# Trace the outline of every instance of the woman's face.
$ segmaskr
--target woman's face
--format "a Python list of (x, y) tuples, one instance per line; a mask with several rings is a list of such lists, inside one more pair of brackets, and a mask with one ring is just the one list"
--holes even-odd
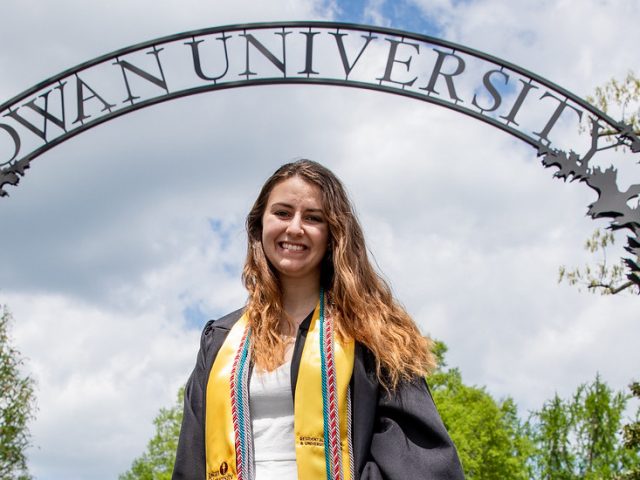
[(328, 240), (328, 226), (323, 208), (322, 194), (318, 186), (308, 182), (297, 176), (293, 176), (277, 184), (270, 193), (262, 220), (262, 243), (265, 255), (279, 274), (281, 280), (292, 279), (319, 282), (320, 276), (321, 262), (326, 252)]

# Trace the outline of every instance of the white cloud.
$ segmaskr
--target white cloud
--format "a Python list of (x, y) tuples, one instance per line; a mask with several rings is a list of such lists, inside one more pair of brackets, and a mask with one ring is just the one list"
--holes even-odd
[(454, 2), (433, 2), (429, 0), (412, 0), (442, 26), (444, 38), (471, 46), (517, 64), (549, 79), (581, 96), (589, 95), (594, 88), (614, 76), (621, 77), (637, 62), (632, 49), (624, 46), (637, 44), (640, 34), (634, 26), (640, 15), (640, 7), (637, 3), (618, 0), (577, 2), (573, 0), (551, 1), (522, 0), (517, 2), (506, 2), (502, 0), (485, 0)]
[(170, 403), (195, 356), (187, 344), (197, 344), (198, 332), (183, 330), (180, 321), (168, 322), (167, 305), (147, 305), (145, 314), (111, 311), (56, 296), (10, 295), (2, 299), (10, 304), (16, 319), (15, 337), (25, 355), (36, 381), (39, 409), (32, 431), (36, 448), (30, 452), (32, 470), (37, 478), (108, 478), (127, 468), (131, 460), (131, 453), (140, 449), (150, 436), (154, 411)]

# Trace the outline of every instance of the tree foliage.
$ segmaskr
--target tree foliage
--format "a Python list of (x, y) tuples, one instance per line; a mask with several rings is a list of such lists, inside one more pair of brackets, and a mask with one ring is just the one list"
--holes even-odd
[(580, 385), (570, 399), (562, 399), (556, 394), (551, 400), (547, 401), (539, 411), (533, 413), (529, 421), (530, 437), (536, 446), (530, 462), (534, 470), (533, 478), (541, 480), (613, 480), (618, 478), (621, 473), (637, 467), (640, 461), (638, 454), (625, 446), (621, 438), (623, 414), (629, 397), (620, 392), (616, 393), (597, 375), (593, 382)]
[(156, 429), (154, 435), (147, 445), (147, 449), (141, 456), (134, 460), (130, 470), (119, 476), (119, 480), (171, 480), (181, 423), (184, 393), (184, 388), (180, 388), (176, 402), (171, 408), (161, 408), (153, 422)]
[[(634, 451), (636, 456), (640, 454), (640, 408), (639, 406), (633, 422), (623, 427), (623, 437), (624, 447), (633, 453)], [(640, 463), (636, 462), (633, 466), (621, 474), (616, 480), (640, 480)], [(629, 387), (636, 400), (640, 400), (640, 382), (633, 382)]]
[[(586, 240), (585, 249), (599, 258), (594, 265), (588, 264), (581, 268), (568, 269), (564, 266), (560, 266), (559, 273), (559, 282), (566, 281), (571, 285), (586, 286), (589, 292), (594, 293), (598, 291), (602, 294), (615, 294), (625, 291), (640, 294), (640, 287), (625, 278), (626, 267), (621, 259), (612, 264), (607, 264), (606, 251), (614, 242), (614, 237), (611, 231), (605, 233), (600, 229), (596, 229), (590, 238)], [(596, 88), (594, 96), (587, 97), (587, 100), (606, 113), (629, 125), (636, 135), (640, 135), (640, 78), (631, 70), (623, 80), (611, 79), (605, 84)], [(618, 132), (604, 130), (600, 135), (611, 138)]]
[(26, 450), (30, 443), (30, 435), (28, 429), (28, 422), (34, 417), (35, 409), (34, 380), (20, 371), (23, 361), (18, 351), (12, 346), (9, 331), (12, 318), (7, 308), (3, 306), (0, 313), (0, 478), (4, 480), (25, 480), (30, 479), (26, 463)]
[(497, 479), (526, 480), (531, 477), (527, 460), (532, 450), (532, 444), (518, 415), (516, 406), (512, 399), (497, 401), (483, 388), (464, 385), (459, 369), (445, 369), (444, 356), (447, 347), (437, 341), (435, 351), (440, 361), (440, 368), (429, 379), (435, 403), (458, 451), (467, 480), (493, 480)]
[(627, 281), (625, 275), (625, 265), (622, 259), (618, 259), (616, 263), (609, 264), (607, 257), (607, 249), (614, 245), (615, 241), (613, 232), (596, 229), (585, 242), (584, 249), (591, 254), (599, 257), (593, 265), (588, 263), (581, 267), (570, 269), (564, 266), (559, 266), (559, 283), (565, 281), (571, 285), (577, 285), (579, 289), (585, 287), (592, 292), (599, 291), (602, 295), (617, 294), (627, 289), (631, 292), (640, 293), (640, 287), (634, 285), (631, 281)]
[(640, 80), (633, 71), (630, 71), (622, 81), (616, 79), (612, 79), (602, 86), (596, 88), (594, 95), (586, 99), (592, 103), (604, 112), (619, 118), (625, 123), (631, 125), (634, 132), (640, 133)]

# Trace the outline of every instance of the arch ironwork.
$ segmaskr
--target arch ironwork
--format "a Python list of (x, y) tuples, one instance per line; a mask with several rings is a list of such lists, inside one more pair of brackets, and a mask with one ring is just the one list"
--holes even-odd
[(0, 105), (0, 196), (8, 196), (4, 186), (17, 185), (34, 159), (48, 150), (87, 130), (124, 114), (177, 98), (218, 90), (247, 86), (286, 84), (345, 86), (391, 93), (441, 106), (474, 118), (506, 132), (534, 148), (544, 167), (555, 168), (554, 177), (584, 183), (597, 193), (597, 200), (588, 206), (588, 215), (595, 219), (607, 217), (611, 229), (628, 231), (626, 250), (634, 257), (625, 259), (628, 279), (640, 287), (640, 207), (632, 202), (640, 196), (640, 185), (632, 185), (625, 189), (619, 187), (617, 170), (613, 165), (603, 169), (593, 159), (602, 159), (602, 152), (619, 147), (634, 153), (640, 152), (640, 140), (629, 124), (615, 120), (578, 96), (530, 71), (480, 51), (430, 36), (387, 28), (345, 23), (304, 21), (246, 24), (207, 28), (168, 36), (130, 46), (88, 61), (48, 78)]

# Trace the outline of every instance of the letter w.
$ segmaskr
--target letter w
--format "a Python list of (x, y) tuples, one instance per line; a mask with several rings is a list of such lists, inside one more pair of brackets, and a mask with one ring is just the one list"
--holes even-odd
[[(46, 144), (47, 140), (47, 128), (48, 122), (51, 122), (60, 128), (66, 133), (66, 127), (64, 101), (64, 87), (67, 82), (61, 82), (55, 89), (59, 90), (60, 94), (60, 100), (61, 118), (58, 118), (48, 111), (48, 99), (49, 95), (53, 90), (49, 90), (38, 97), (32, 99), (22, 106), (28, 107), (39, 115), (43, 117), (43, 125), (42, 129), (23, 117), (18, 113), (18, 109), (11, 111), (3, 116), (10, 117), (28, 129), (42, 139)], [(44, 98), (44, 108), (35, 104), (37, 98)]]

